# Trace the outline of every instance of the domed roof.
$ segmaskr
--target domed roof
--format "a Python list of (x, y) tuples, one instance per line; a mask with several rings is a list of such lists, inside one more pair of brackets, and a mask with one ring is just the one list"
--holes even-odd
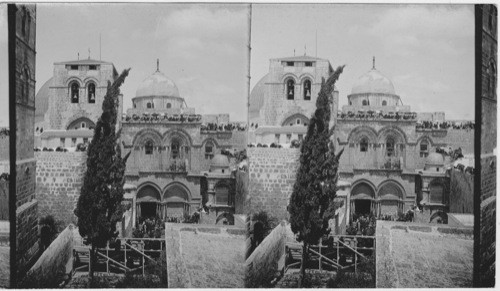
[(444, 160), (442, 154), (441, 154), (434, 152), (435, 153), (430, 153), (426, 160), (425, 165), (436, 166), (440, 166), (444, 165)]
[(161, 96), (176, 97), (180, 97), (178, 89), (175, 83), (164, 75), (163, 73), (158, 70), (150, 76), (145, 79), (139, 86), (136, 92), (136, 97)]
[(41, 88), (40, 88), (35, 97), (35, 123), (39, 122), (44, 120), (44, 116), (48, 109), (49, 89), (53, 82), (53, 78), (52, 77), (47, 81), (45, 82)]
[(227, 168), (230, 166), (228, 157), (225, 155), (220, 154), (216, 154), (212, 159), (210, 164), (210, 168)]
[(394, 87), (391, 81), (374, 68), (359, 78), (356, 82), (352, 88), (351, 94), (378, 93), (396, 95)]
[(268, 74), (267, 74), (261, 78), (254, 87), (251, 92), (250, 98), (249, 117), (251, 119), (259, 116), (259, 112), (264, 103), (265, 87), (265, 82), (266, 84), (268, 78)]

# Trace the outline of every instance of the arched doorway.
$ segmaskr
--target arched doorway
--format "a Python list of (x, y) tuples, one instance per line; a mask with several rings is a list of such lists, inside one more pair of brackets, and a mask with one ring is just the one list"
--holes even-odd
[(181, 184), (175, 184), (168, 187), (165, 192), (164, 197), (163, 204), (162, 215), (164, 219), (174, 217), (182, 217), (186, 214), (190, 214), (189, 195), (189, 190)]
[(234, 205), (234, 201), (233, 197), (230, 197), (229, 188), (225, 183), (218, 183), (215, 187), (215, 204), (218, 205), (223, 205), (225, 206), (230, 205)]
[(374, 202), (375, 192), (372, 186), (365, 182), (362, 182), (357, 184), (352, 188), (351, 193), (351, 213), (355, 213), (359, 215), (368, 215), (374, 211)]
[(396, 215), (404, 210), (404, 205), (402, 200), (404, 196), (401, 187), (394, 182), (386, 182), (379, 188), (378, 195), (378, 215)]
[(137, 216), (144, 218), (152, 218), (156, 217), (160, 215), (159, 210), (158, 212), (161, 199), (160, 193), (155, 187), (150, 185), (145, 186), (140, 188), (137, 194), (136, 198)]

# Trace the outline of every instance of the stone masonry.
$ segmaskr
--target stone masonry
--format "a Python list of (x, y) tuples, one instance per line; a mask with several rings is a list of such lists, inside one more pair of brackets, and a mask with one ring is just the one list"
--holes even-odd
[[(497, 86), (497, 9), (495, 5), (476, 5), (476, 17), (480, 17), (480, 20), (475, 23), (482, 23), (481, 33), (476, 36), (477, 43), (481, 44), (480, 59), (480, 63), (476, 62), (476, 71), (481, 72), (481, 79), (480, 86), (481, 96), (475, 96), (480, 99), (482, 112), (481, 128), (480, 171), (479, 181), (480, 189), (480, 224), (475, 226), (479, 228), (479, 237), (476, 241), (476, 251), (478, 251), (475, 272), (476, 272), (475, 283), (475, 287), (493, 287), (495, 284), (495, 242), (496, 229), (495, 225), (496, 219), (496, 172), (497, 162), (495, 150), (497, 146), (496, 142), (497, 122), (497, 98), (496, 94)], [(475, 203), (479, 202), (476, 198)]]
[(38, 252), (38, 222), (37, 209), (38, 203), (35, 197), (35, 184), (36, 162), (34, 156), (34, 147), (35, 79), (36, 53), (35, 49), (36, 33), (36, 5), (16, 5), (8, 7), (10, 11), (15, 12), (15, 35), (9, 35), (9, 40), (15, 43), (15, 107), (16, 129), (15, 136), (16, 152), (10, 154), (15, 154), (16, 166), (15, 183), (17, 203), (16, 201), (16, 248), (17, 276), (22, 275)]
[(43, 217), (47, 215), (52, 215), (57, 221), (61, 221), (65, 226), (71, 223), (76, 224), (77, 219), (74, 213), (80, 192), (86, 168), (87, 155), (83, 152), (37, 152), (35, 156), (37, 160), (36, 187), (36, 195), (38, 199), (39, 216)]
[(288, 219), (287, 205), (292, 192), (297, 168), (299, 164), (300, 153), (298, 149), (253, 148), (248, 148), (249, 166), (250, 179), (249, 186), (249, 194), (245, 208), (248, 213), (255, 213), (264, 210), (269, 214), (281, 220)]

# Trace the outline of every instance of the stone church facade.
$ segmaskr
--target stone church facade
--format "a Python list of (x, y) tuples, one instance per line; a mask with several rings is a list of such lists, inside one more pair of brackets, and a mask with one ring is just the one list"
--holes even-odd
[[(375, 68), (375, 58), (372, 68), (355, 82), (351, 92), (347, 97), (349, 103), (338, 111), (339, 91), (333, 93), (332, 118), (331, 124), (336, 124), (334, 137), (338, 149), (344, 148), (340, 163), (340, 179), (351, 184), (349, 199), (348, 212), (362, 214), (373, 213), (377, 216), (402, 214), (417, 204), (426, 213), (425, 217), (438, 210), (447, 212), (450, 206), (449, 196), (450, 176), (447, 170), (452, 167), (450, 157), (436, 152), (437, 149), (461, 149), (464, 155), (469, 156), (473, 155), (474, 133), (472, 121), (446, 121), (444, 112), (412, 112), (410, 105), (403, 105), (402, 98), (397, 94), (392, 81)], [(273, 143), (288, 147), (294, 139), (301, 140), (305, 135), (309, 118), (315, 109), (315, 100), (321, 84), (321, 79), (327, 77), (333, 70), (327, 60), (305, 56), (270, 60), (270, 72), (260, 80), (253, 89), (251, 94), (249, 115), (251, 123), (249, 137), (250, 143), (269, 145)], [(308, 94), (308, 80), (311, 80), (311, 98)], [(251, 177), (260, 174), (250, 172)]]
[[(138, 86), (133, 102), (133, 107), (128, 109), (118, 121), (121, 129), (121, 145), (123, 154), (131, 152), (126, 169), (126, 198), (132, 206), (134, 218), (157, 217), (164, 219), (192, 214), (203, 206), (213, 220), (221, 215), (234, 214), (235, 208), (235, 178), (234, 171), (237, 165), (231, 155), (245, 149), (247, 141), (245, 124), (230, 123), (229, 114), (216, 114), (200, 115), (195, 113), (195, 108), (188, 107), (185, 99), (180, 95), (176, 84), (161, 72), (158, 65), (158, 69)], [(43, 85), (37, 95), (35, 135), (38, 147), (57, 148), (70, 148), (82, 143), (89, 143), (93, 136), (93, 129), (102, 112), (102, 103), (106, 93), (107, 83), (115, 80), (118, 74), (113, 64), (108, 62), (86, 59), (74, 61), (54, 63), (54, 76)], [(118, 113), (123, 113), (123, 96), (119, 96), (120, 106)]]
[(164, 75), (159, 68), (139, 85), (135, 96), (132, 100), (134, 108), (128, 108), (122, 119), (122, 134), (123, 154), (131, 151), (126, 170), (126, 182), (136, 187), (136, 193), (133, 203), (137, 217), (158, 217), (165, 220), (174, 217), (181, 217), (199, 210), (203, 206), (219, 215), (227, 213), (234, 214), (235, 204), (235, 159), (221, 153), (222, 151), (233, 153), (246, 149), (246, 132), (243, 125), (230, 123), (229, 114), (211, 115), (200, 115), (195, 113), (195, 108), (188, 107), (185, 99), (181, 96), (175, 83)]
[[(64, 147), (75, 147), (80, 143), (90, 142), (96, 122), (102, 112), (102, 104), (107, 88), (108, 81), (113, 82), (118, 75), (117, 71), (112, 63), (91, 59), (87, 59), (54, 63), (54, 76), (46, 81), (37, 94), (36, 99), (35, 130), (36, 146), (49, 148)], [(119, 111), (121, 113), (122, 99), (120, 96), (120, 106)]]

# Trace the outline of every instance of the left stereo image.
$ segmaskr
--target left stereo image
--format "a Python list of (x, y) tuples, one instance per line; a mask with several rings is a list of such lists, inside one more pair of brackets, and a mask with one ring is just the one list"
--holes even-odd
[[(240, 4), (99, 4), (0, 4), (0, 36), (0, 57), (0, 287), (29, 288), (231, 288), (244, 286), (246, 229), (243, 207), (248, 184), (247, 139), (247, 98), (249, 90), (249, 52), (250, 6)], [(9, 218), (15, 221), (15, 228), (9, 230)]]

